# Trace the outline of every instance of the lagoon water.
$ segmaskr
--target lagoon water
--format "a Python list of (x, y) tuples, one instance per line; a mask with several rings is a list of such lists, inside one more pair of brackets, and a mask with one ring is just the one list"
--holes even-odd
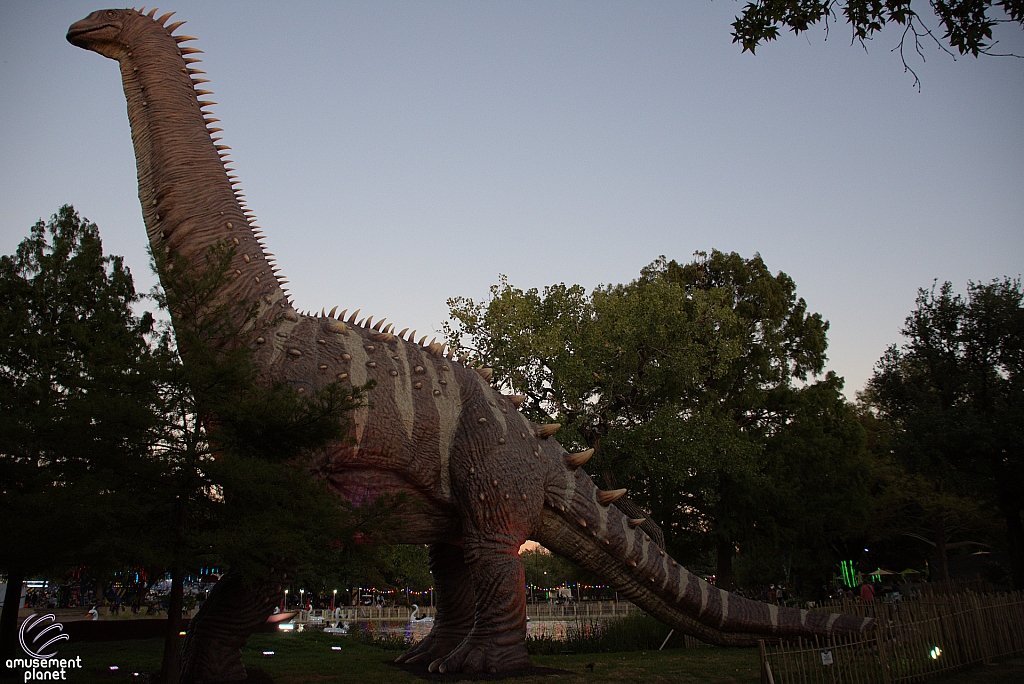
[[(407, 643), (416, 643), (429, 633), (434, 623), (430, 619), (420, 621), (353, 621), (349, 623), (351, 632), (358, 630), (372, 631), (382, 636), (402, 635)], [(534, 637), (545, 637), (563, 641), (570, 625), (576, 625), (572, 620), (532, 620), (527, 623), (527, 635)]]

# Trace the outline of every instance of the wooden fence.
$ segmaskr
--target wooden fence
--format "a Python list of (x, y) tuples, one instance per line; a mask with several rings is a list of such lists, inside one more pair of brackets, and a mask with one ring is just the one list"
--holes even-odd
[(799, 639), (795, 642), (760, 641), (762, 684), (902, 684), (923, 681), (937, 674), (991, 661), (996, 658), (1024, 654), (1024, 594), (1016, 592), (1009, 594), (977, 594), (953, 595), (904, 602), (899, 611), (883, 615), (892, 606), (861, 604), (860, 615), (874, 610), (879, 625), (870, 636), (808, 640)]
[(611, 618), (628, 616), (639, 609), (633, 604), (626, 601), (603, 601), (599, 602), (585, 602), (559, 605), (555, 604), (527, 604), (527, 616), (532, 619), (543, 620), (562, 620)]
[[(586, 602), (560, 605), (543, 603), (527, 605), (527, 615), (530, 619), (537, 620), (603, 619), (627, 616), (639, 609), (633, 604), (626, 601), (603, 601), (601, 602)], [(384, 607), (370, 606), (347, 606), (338, 608), (338, 619), (349, 621), (408, 621), (413, 608), (407, 606), (388, 606)], [(307, 623), (329, 622), (334, 620), (334, 613), (329, 610), (300, 611), (296, 618), (296, 622)], [(430, 606), (419, 606), (419, 617), (433, 617), (436, 609)]]

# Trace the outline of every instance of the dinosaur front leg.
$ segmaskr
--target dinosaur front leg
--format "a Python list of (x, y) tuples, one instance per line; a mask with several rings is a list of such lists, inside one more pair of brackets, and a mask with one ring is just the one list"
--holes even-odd
[[(241, 650), (252, 633), (263, 626), (284, 595), (280, 584), (274, 581), (267, 581), (254, 589), (247, 587), (238, 573), (229, 572), (220, 579), (190, 624), (182, 649), (182, 660), (179, 684), (191, 684), (245, 681), (247, 675), (241, 659)], [(281, 577), (283, 582), (290, 573), (286, 571)]]
[(475, 618), (473, 628), (453, 652), (432, 662), (429, 670), (442, 672), (506, 672), (528, 668), (530, 663), (525, 644), (526, 628), (526, 604), (524, 571), (517, 553), (519, 547), (506, 541), (485, 540), (466, 540), (463, 550), (472, 578), (472, 584), (475, 595)]
[(473, 626), (475, 606), (472, 578), (463, 558), (463, 548), (451, 544), (435, 543), (430, 546), (429, 553), (430, 569), (434, 577), (435, 593), (437, 609), (432, 629), (426, 637), (397, 658), (396, 662), (415, 663), (420, 662), (429, 663), (452, 652), (468, 635)]

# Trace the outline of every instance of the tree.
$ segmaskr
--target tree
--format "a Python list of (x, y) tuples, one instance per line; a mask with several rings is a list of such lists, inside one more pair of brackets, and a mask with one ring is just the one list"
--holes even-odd
[(704, 489), (714, 503), (703, 509), (715, 532), (717, 576), (726, 587), (732, 584), (732, 559), (738, 542), (752, 540), (758, 512), (771, 509), (765, 459), (765, 441), (787, 423), (787, 406), (795, 392), (793, 381), (803, 382), (822, 371), (825, 359), (827, 323), (817, 314), (807, 314), (805, 301), (796, 297), (796, 285), (784, 272), (773, 276), (758, 255), (747, 261), (735, 253), (727, 255), (716, 251), (683, 266), (671, 261), (662, 268), (645, 270), (640, 280), (662, 280), (684, 291), (691, 300), (703, 295), (717, 298), (722, 314), (713, 326), (706, 326), (696, 340), (702, 349), (727, 351), (714, 353), (704, 363), (700, 377), (680, 403), (688, 413), (705, 416), (721, 435), (713, 444), (719, 448), (714, 468), (704, 470), (711, 479)]
[[(945, 490), (942, 482), (929, 479), (921, 473), (906, 473), (899, 480), (899, 506), (895, 511), (901, 536), (915, 539), (929, 546), (935, 555), (936, 567), (933, 577), (941, 581), (950, 581), (948, 557), (950, 551), (960, 548), (975, 547), (988, 547), (988, 544), (976, 540), (978, 534), (986, 532), (991, 519), (991, 502)], [(971, 539), (958, 539), (970, 534)]]
[(361, 576), (356, 583), (360, 586), (382, 587), (388, 589), (411, 589), (415, 591), (425, 591), (434, 584), (429, 568), (428, 550), (424, 545), (382, 545), (369, 547), (360, 559), (358, 569)]
[(362, 402), (362, 388), (350, 390), (335, 382), (307, 397), (279, 383), (260, 383), (248, 340), (259, 334), (253, 304), (220, 301), (219, 295), (234, 276), (230, 266), (234, 247), (221, 242), (207, 250), (204, 267), (197, 269), (181, 254), (173, 261), (155, 257), (155, 266), (166, 289), (153, 293), (160, 306), (174, 313), (174, 330), (165, 329), (155, 352), (161, 361), (160, 392), (153, 408), (156, 417), (147, 442), (146, 457), (119, 464), (119, 491), (128, 492), (139, 521), (137, 540), (147, 562), (168, 569), (172, 582), (162, 674), (164, 681), (177, 682), (180, 658), (178, 645), (183, 576), (203, 565), (229, 566), (232, 578), (252, 587), (278, 581), (283, 567), (291, 578), (301, 567), (338, 559), (356, 532), (364, 528), (386, 502), (360, 509), (342, 505), (321, 480), (310, 477), (318, 448), (346, 438), (349, 412)]
[[(824, 381), (830, 389), (804, 395), (801, 386), (823, 369), (827, 325), (818, 314), (809, 314), (788, 275), (770, 273), (758, 255), (751, 259), (716, 251), (683, 265), (661, 258), (644, 269), (638, 279), (629, 284), (598, 287), (589, 297), (581, 287), (560, 285), (523, 292), (503, 281), (492, 288), (490, 300), (479, 304), (468, 298), (452, 298), (448, 339), (455, 346), (465, 341), (469, 354), (493, 367), (496, 381), (526, 398), (523, 409), (541, 422), (561, 421), (563, 443), (596, 450), (592, 462), (608, 487), (627, 486), (636, 508), (627, 515), (648, 518), (643, 528), (654, 536), (663, 529), (668, 547), (680, 559), (691, 563), (708, 550), (714, 551), (720, 583), (729, 585), (736, 546), (767, 535), (776, 495), (770, 457), (785, 453), (772, 438), (784, 433), (796, 417), (800, 425), (833, 416), (856, 436), (859, 430), (852, 415), (810, 398), (829, 393), (835, 402), (841, 381), (829, 375)], [(833, 460), (850, 459), (864, 440), (843, 439)]]
[[(920, 15), (912, 6), (912, 0), (844, 0), (756, 0), (748, 3), (733, 24), (733, 39), (742, 45), (744, 51), (754, 52), (759, 44), (777, 39), (781, 28), (787, 28), (798, 34), (806, 31), (813, 25), (834, 19), (838, 8), (851, 28), (855, 39), (868, 40), (890, 23), (899, 25), (917, 41), (926, 36), (934, 37), (931, 30), (923, 25)], [(943, 39), (961, 54), (991, 54), (993, 29), (997, 24), (1009, 22), (1024, 24), (1024, 3), (1019, 0), (929, 0), (929, 5), (943, 27)]]
[[(0, 547), (0, 566), (8, 575), (8, 597), (18, 597), (26, 573), (56, 571), (86, 562), (102, 567), (103, 548), (112, 538), (102, 534), (104, 518), (113, 513), (102, 477), (93, 467), (97, 458), (132, 458), (153, 420), (145, 408), (155, 394), (147, 335), (154, 329), (151, 315), (136, 316), (132, 307), (139, 301), (129, 272), (120, 257), (104, 256), (97, 226), (80, 217), (71, 206), (64, 206), (47, 222), (38, 221), (13, 255), (0, 257), (0, 513), (4, 542)], [(17, 600), (5, 602), (0, 635), (3, 659), (14, 654)]]
[(795, 567), (814, 577), (830, 577), (837, 561), (850, 556), (843, 551), (844, 541), (860, 535), (871, 514), (872, 497), (870, 490), (876, 466), (866, 447), (866, 438), (855, 411), (842, 394), (843, 381), (830, 372), (823, 380), (791, 392), (778, 429), (768, 437), (766, 448), (766, 479), (772, 486), (771, 509), (762, 516), (761, 532), (775, 538), (775, 575), (752, 578), (761, 584), (779, 580), (783, 567), (788, 581), (791, 568)]
[(535, 587), (547, 590), (572, 584), (583, 582), (593, 583), (596, 579), (569, 561), (542, 548), (522, 552), (520, 556), (524, 569), (527, 586)]
[[(930, 39), (949, 53), (909, 0), (754, 0), (747, 3), (733, 24), (733, 41), (741, 44), (744, 51), (754, 52), (761, 43), (776, 40), (781, 29), (786, 28), (799, 35), (818, 23), (834, 20), (838, 11), (850, 26), (854, 39), (863, 42), (870, 39), (888, 24), (896, 24), (904, 28), (898, 47), (905, 69), (914, 73), (907, 64), (905, 53), (908, 37), (914, 50), (921, 54), (922, 40)], [(943, 29), (943, 41), (962, 55), (994, 55), (993, 28), (999, 24), (1011, 22), (1024, 25), (1024, 0), (929, 0), (928, 4)], [(917, 2), (915, 7), (919, 8), (924, 2)]]
[(864, 402), (891, 426), (890, 449), (906, 470), (930, 480), (941, 494), (995, 501), (1004, 523), (1014, 585), (1024, 589), (1024, 450), (1024, 309), (1020, 281), (1006, 278), (988, 283), (968, 283), (966, 297), (954, 293), (950, 282), (919, 292), (915, 309), (909, 316), (901, 333), (908, 340), (903, 346), (891, 346), (879, 362), (865, 392)]
[[(164, 681), (176, 681), (183, 578), (203, 565), (229, 565), (243, 583), (259, 583), (274, 575), (272, 566), (301, 567), (342, 559), (355, 533), (378, 534), (388, 526), (390, 500), (361, 509), (342, 505), (309, 471), (312, 454), (325, 443), (345, 438), (348, 412), (362, 396), (334, 384), (308, 397), (280, 385), (259, 384), (245, 335), (252, 312), (210, 304), (229, 276), (230, 246), (220, 244), (211, 249), (202, 272), (190, 271), (182, 261), (158, 264), (169, 290), (156, 298), (178, 312), (174, 338), (168, 329), (156, 338), (152, 315), (134, 316), (131, 307), (140, 301), (121, 258), (104, 256), (97, 228), (65, 206), (46, 224), (40, 221), (14, 255), (0, 258), (0, 332), (0, 487), (0, 525), (5, 531), (0, 567), (7, 571), (12, 596), (17, 596), (24, 573), (51, 572), (86, 564), (94, 571), (144, 566), (160, 577), (170, 572), (172, 583), (163, 671)], [(8, 601), (3, 616), (4, 658), (15, 655), (17, 601)]]

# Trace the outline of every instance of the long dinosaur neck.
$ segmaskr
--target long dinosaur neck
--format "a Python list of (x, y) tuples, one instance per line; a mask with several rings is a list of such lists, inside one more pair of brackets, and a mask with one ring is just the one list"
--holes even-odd
[[(197, 89), (192, 77), (201, 72), (188, 66), (200, 60), (182, 56), (199, 50), (179, 47), (178, 42), (163, 25), (144, 15), (136, 15), (128, 37), (127, 50), (118, 56), (137, 163), (140, 202), (150, 243), (155, 254), (184, 255), (193, 269), (204, 269), (211, 247), (220, 242), (235, 247), (231, 268), (233, 277), (209, 298), (209, 305), (259, 303), (258, 315), (291, 308), (271, 259), (273, 255), (265, 252), (251, 211), (246, 208), (234, 177), (229, 174), (226, 146), (218, 144), (216, 121), (202, 110), (211, 104), (199, 98), (210, 93)], [(171, 317), (178, 327), (186, 312), (171, 310)], [(203, 315), (205, 311), (189, 311), (188, 316)], [(166, 273), (160, 275), (166, 289)]]

